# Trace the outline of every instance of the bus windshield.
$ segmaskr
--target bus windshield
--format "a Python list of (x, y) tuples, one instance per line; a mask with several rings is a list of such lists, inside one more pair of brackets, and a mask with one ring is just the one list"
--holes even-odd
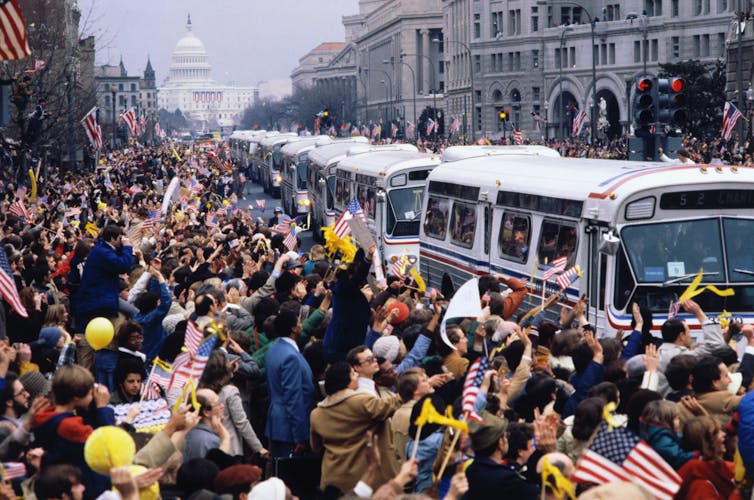
[(389, 190), (388, 195), (387, 224), (386, 225), (387, 233), (396, 236), (403, 236), (418, 235), (419, 231), (419, 221), (421, 214), (421, 207), (425, 186), (416, 186)]
[(754, 238), (754, 220), (727, 218), (715, 218), (689, 221), (677, 221), (624, 227), (620, 234), (624, 250), (619, 252), (616, 262), (616, 278), (615, 305), (620, 308), (628, 306), (629, 300), (645, 304), (654, 312), (667, 312), (668, 308), (683, 292), (701, 269), (704, 273), (701, 284), (718, 284), (719, 288), (734, 288), (734, 296), (722, 297), (708, 291), (694, 298), (705, 311), (720, 311), (724, 310), (753, 311), (754, 305), (754, 256), (746, 250), (746, 242)]
[(300, 157), (298, 162), (296, 166), (297, 167), (298, 183), (298, 189), (306, 189), (307, 184), (308, 168), (308, 159)]

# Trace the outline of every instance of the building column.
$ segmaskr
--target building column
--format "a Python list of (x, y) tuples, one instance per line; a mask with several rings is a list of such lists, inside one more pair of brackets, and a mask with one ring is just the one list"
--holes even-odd
[(431, 70), (430, 65), (430, 33), (428, 29), (421, 30), (422, 50), (422, 55), (427, 56), (421, 58), (423, 68), (422, 77), (423, 75), (422, 89), (425, 95), (429, 94), (430, 84), (430, 74)]

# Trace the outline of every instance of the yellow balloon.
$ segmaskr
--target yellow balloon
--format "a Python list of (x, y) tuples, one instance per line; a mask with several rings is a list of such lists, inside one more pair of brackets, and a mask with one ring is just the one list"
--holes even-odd
[(97, 206), (98, 210), (100, 210), (102, 211), (106, 209), (108, 205), (103, 202), (99, 202)]
[(114, 334), (114, 327), (109, 319), (102, 317), (98, 317), (92, 319), (88, 324), (85, 331), (85, 337), (90, 346), (96, 351), (105, 347), (112, 341)]
[(110, 469), (116, 467), (122, 467), (132, 463), (136, 451), (134, 442), (130, 435), (124, 430), (119, 427), (113, 426), (105, 426), (97, 429), (90, 435), (85, 444), (84, 451), (84, 455), (86, 462), (92, 470), (101, 474), (109, 475)]

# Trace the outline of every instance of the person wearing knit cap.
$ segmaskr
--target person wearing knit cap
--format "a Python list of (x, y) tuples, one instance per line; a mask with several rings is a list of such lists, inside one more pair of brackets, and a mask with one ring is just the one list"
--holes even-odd
[(41, 329), (38, 340), (34, 341), (30, 345), (32, 352), (32, 362), (37, 364), (41, 373), (51, 373), (55, 371), (60, 352), (66, 340), (61, 329), (57, 327), (46, 327)]
[(247, 498), (249, 490), (261, 479), (262, 471), (259, 467), (246, 464), (237, 464), (224, 469), (214, 478), (214, 491), (220, 494), (232, 494), (234, 499), (242, 499)]
[(19, 379), (27, 392), (29, 393), (31, 402), (38, 397), (46, 397), (49, 395), (51, 388), (51, 382), (40, 372), (36, 370), (32, 370), (21, 375)]
[(400, 339), (396, 336), (390, 335), (381, 337), (374, 343), (372, 351), (375, 356), (390, 361), (391, 363), (395, 362), (399, 354), (400, 348)]

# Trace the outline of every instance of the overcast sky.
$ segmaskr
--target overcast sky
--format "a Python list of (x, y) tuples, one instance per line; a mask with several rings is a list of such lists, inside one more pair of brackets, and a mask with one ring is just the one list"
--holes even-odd
[(191, 14), (194, 34), (204, 43), (212, 69), (212, 78), (221, 83), (233, 82), (240, 85), (255, 85), (258, 81), (288, 78), (302, 56), (321, 42), (344, 40), (344, 31), (341, 20), (342, 16), (356, 14), (359, 0), (78, 0), (82, 13), (82, 24), (88, 18), (87, 33), (97, 35), (97, 64), (118, 64), (121, 54), (129, 75), (137, 75), (143, 71), (148, 55), (157, 74), (158, 85), (162, 83), (168, 72), (171, 54), (177, 42), (185, 32), (187, 14)]

